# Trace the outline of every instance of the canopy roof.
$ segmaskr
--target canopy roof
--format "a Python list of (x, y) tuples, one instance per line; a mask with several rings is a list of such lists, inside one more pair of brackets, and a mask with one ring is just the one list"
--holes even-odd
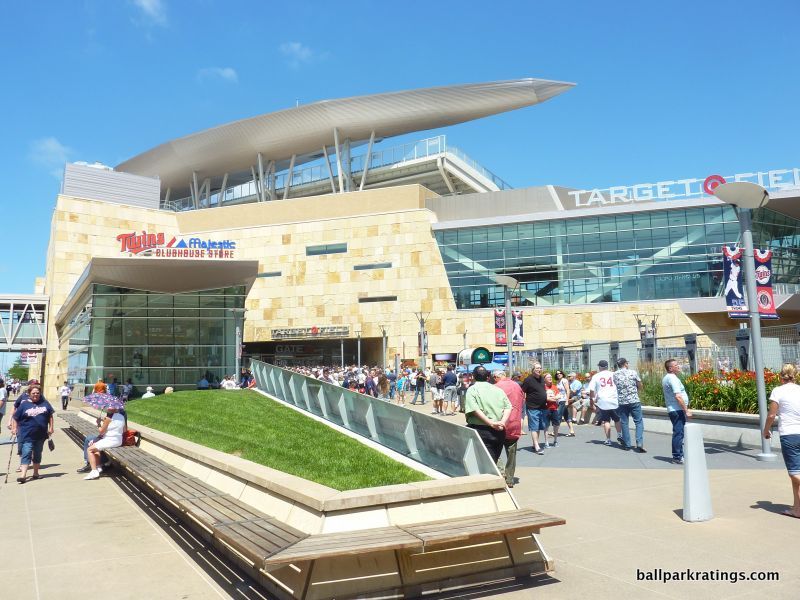
[(60, 309), (56, 318), (56, 324), (61, 325), (82, 298), (91, 284), (102, 284), (122, 288), (170, 294), (182, 293), (244, 285), (248, 292), (256, 278), (258, 271), (258, 260), (130, 258), (126, 257), (114, 258), (93, 257), (74, 286), (68, 298)]
[(378, 139), (452, 125), (540, 103), (570, 88), (575, 84), (527, 78), (515, 80), (431, 88), (321, 101), (233, 122), (166, 142), (116, 166), (116, 170), (140, 175), (160, 178), (162, 190), (170, 187), (174, 192), (188, 188), (193, 172), (201, 179), (249, 171), (261, 153), (265, 161), (275, 161), (277, 170), (285, 169), (292, 156), (296, 157), (295, 166), (320, 157), (323, 149), (334, 145), (334, 129), (338, 130), (339, 142), (349, 139), (351, 144), (364, 143), (374, 131)]

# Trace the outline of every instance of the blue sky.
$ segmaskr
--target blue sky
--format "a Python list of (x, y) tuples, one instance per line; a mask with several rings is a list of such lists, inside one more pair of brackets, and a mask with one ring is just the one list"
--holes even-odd
[(64, 161), (99, 161), (112, 165), (170, 139), (230, 121), (322, 99), (449, 84), (532, 77), (576, 82), (576, 88), (542, 105), (447, 129), (448, 140), (516, 187), (549, 184), (587, 188), (800, 166), (797, 106), (800, 95), (796, 34), (800, 5), (796, 0), (673, 2), (471, 2), (255, 2), (210, 0), (75, 0), (71, 2), (3, 3), (0, 14), (0, 141), (1, 206), (6, 244), (0, 267), (0, 291), (29, 293), (35, 276), (43, 273), (51, 217)]

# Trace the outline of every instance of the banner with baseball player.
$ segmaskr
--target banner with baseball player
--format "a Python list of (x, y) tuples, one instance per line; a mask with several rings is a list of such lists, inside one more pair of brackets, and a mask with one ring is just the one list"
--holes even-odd
[(523, 314), (523, 310), (512, 310), (513, 323), (512, 338), (512, 342), (513, 346), (524, 346)]
[(495, 330), (495, 344), (499, 346), (507, 346), (506, 327), (506, 313), (505, 309), (497, 308), (494, 310)]
[[(728, 314), (730, 318), (749, 318), (747, 303), (744, 291), (744, 284), (742, 270), (743, 248), (723, 246), (723, 274), (725, 282), (724, 296)], [(771, 250), (761, 251), (755, 249), (754, 254), (756, 266), (755, 272), (757, 287), (757, 300), (761, 319), (778, 319), (772, 288)]]

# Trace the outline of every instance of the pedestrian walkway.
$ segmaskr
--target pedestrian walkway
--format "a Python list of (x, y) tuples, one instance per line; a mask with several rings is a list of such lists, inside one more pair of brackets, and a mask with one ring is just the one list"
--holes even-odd
[[(533, 454), (530, 434), (525, 433), (518, 444), (517, 467), (530, 467), (604, 469), (660, 469), (682, 471), (682, 466), (671, 464), (671, 435), (645, 432), (644, 439), (645, 454), (622, 450), (612, 429), (612, 446), (608, 447), (603, 444), (605, 437), (601, 427), (588, 424), (575, 426), (576, 437), (566, 437), (568, 428), (564, 422), (559, 431), (558, 446), (546, 450), (544, 455)], [(786, 471), (777, 437), (773, 441), (773, 450), (776, 454), (776, 462), (764, 463), (755, 460), (760, 449), (710, 441), (705, 442), (707, 464), (710, 469), (747, 469), (751, 468)], [(410, 409), (425, 414), (431, 414), (432, 406), (429, 401), (424, 405), (405, 406)], [(436, 417), (450, 422), (465, 425), (464, 414), (459, 413), (454, 416)], [(634, 432), (631, 420), (631, 436), (633, 441)], [(540, 432), (540, 444), (545, 439)], [(551, 445), (554, 439), (548, 436), (548, 440)]]
[[(757, 463), (749, 451), (708, 453), (714, 520), (704, 523), (682, 522), (683, 468), (660, 461), (670, 437), (647, 434), (648, 454), (642, 456), (592, 443), (600, 437), (599, 427), (579, 426), (578, 433), (541, 457), (522, 449), (517, 474), (520, 483), (512, 490), (520, 505), (564, 517), (567, 525), (542, 531), (542, 542), (556, 564), (555, 574), (530, 581), (503, 581), (480, 591), (444, 594), (437, 598), (496, 598), (500, 600), (559, 600), (564, 598), (633, 599), (662, 598), (746, 598), (795, 599), (800, 581), (796, 560), (800, 553), (800, 521), (780, 516), (791, 500), (790, 486), (782, 465)], [(42, 479), (18, 485), (13, 472), (7, 485), (0, 484), (0, 505), (5, 526), (0, 541), (0, 597), (17, 600), (82, 599), (91, 596), (154, 600), (232, 598), (264, 598), (247, 579), (220, 560), (219, 556), (153, 504), (124, 478), (104, 477), (97, 481), (84, 481), (75, 471), (82, 463), (80, 448), (66, 435), (57, 419), (56, 452), (45, 451)], [(778, 582), (744, 581), (734, 583), (702, 581), (670, 582), (637, 580), (637, 569), (643, 573), (658, 569), (714, 573), (776, 571), (780, 578)], [(3, 473), (10, 447), (0, 439)], [(606, 466), (589, 462), (595, 454), (601, 457)], [(445, 418), (463, 423), (463, 415)], [(416, 409), (430, 412), (430, 403)]]
[(81, 448), (61, 429), (62, 425), (56, 417), (55, 452), (44, 451), (40, 480), (17, 484), (14, 470), (19, 463), (14, 453), (8, 483), (3, 485), (10, 446), (7, 434), (0, 438), (1, 473), (0, 484), (3, 530), (0, 538), (0, 598), (11, 600), (83, 600), (88, 597), (102, 597), (123, 600), (192, 598), (197, 599), (241, 598), (246, 599), (265, 598), (251, 587), (248, 581), (221, 561), (218, 556), (162, 511), (155, 508), (136, 488), (115, 477), (104, 477), (95, 481), (86, 481), (74, 471), (83, 464)]

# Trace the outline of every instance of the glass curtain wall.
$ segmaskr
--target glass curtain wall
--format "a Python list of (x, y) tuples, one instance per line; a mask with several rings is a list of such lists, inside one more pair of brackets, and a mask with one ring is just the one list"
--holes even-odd
[[(446, 230), (435, 233), (457, 306), (461, 309), (500, 306), (504, 305), (504, 290), (490, 279), (495, 274), (510, 275), (520, 282), (520, 290), (514, 297), (514, 304), (546, 306), (554, 305), (706, 297), (719, 295), (722, 282), (722, 245), (738, 243), (739, 227), (734, 210), (727, 206), (668, 210)], [(761, 247), (769, 246), (776, 252), (773, 264), (776, 283), (798, 283), (798, 255), (800, 222), (765, 208), (755, 213), (755, 241)]]
[(62, 336), (62, 349), (67, 343), (69, 351), (68, 372), (74, 383), (85, 384), (87, 392), (100, 377), (107, 382), (113, 376), (119, 384), (131, 380), (135, 387), (135, 395), (141, 395), (149, 385), (160, 393), (169, 385), (176, 390), (196, 388), (196, 384), (204, 375), (214, 386), (224, 377), (235, 373), (235, 338), (236, 316), (244, 306), (246, 288), (242, 286), (180, 294), (164, 294), (119, 288), (95, 284), (82, 312), (83, 318), (73, 318)]

